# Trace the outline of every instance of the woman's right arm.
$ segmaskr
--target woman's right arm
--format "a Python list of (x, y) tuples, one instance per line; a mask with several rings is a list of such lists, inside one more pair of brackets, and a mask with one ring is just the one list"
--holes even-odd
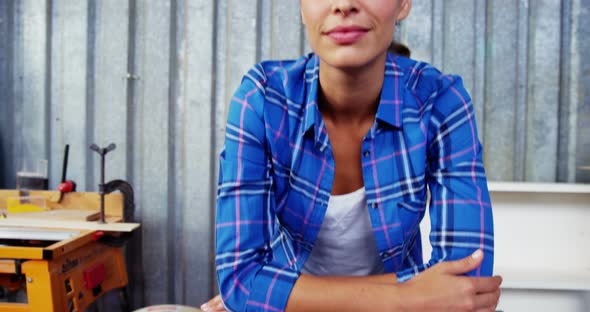
[(215, 263), (220, 293), (226, 308), (231, 311), (272, 310), (283, 310), (287, 299), (298, 274), (281, 258), (277, 259), (277, 254), (272, 250), (283, 246), (281, 241), (273, 241), (277, 236), (275, 223), (273, 185), (265, 143), (265, 124), (263, 119), (264, 89), (262, 85), (263, 77), (257, 77), (257, 72), (251, 71), (246, 76), (232, 98), (229, 108), (224, 147), (220, 157), (219, 181), (217, 194), (216, 221)]

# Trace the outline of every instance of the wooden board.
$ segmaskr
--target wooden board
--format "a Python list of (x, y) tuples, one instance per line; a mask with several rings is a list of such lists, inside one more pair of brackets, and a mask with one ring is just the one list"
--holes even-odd
[(32, 219), (47, 220), (75, 221), (94, 221), (99, 220), (101, 214), (97, 211), (87, 210), (61, 209), (54, 210), (50, 210), (39, 212), (8, 214), (8, 218)]
[[(116, 222), (103, 224), (96, 222), (75, 221), (53, 220), (48, 220), (34, 219), (15, 217), (10, 217), (5, 219), (0, 219), (0, 226), (6, 226), (28, 228), (39, 228), (62, 229), (94, 230), (109, 232), (130, 232), (139, 227), (140, 223), (122, 223)], [(108, 218), (106, 222), (110, 222)]]
[[(100, 196), (98, 193), (90, 192), (75, 192), (65, 194), (61, 202), (57, 203), (60, 193), (56, 191), (29, 191), (29, 195), (34, 196), (44, 196), (47, 200), (47, 208), (52, 209), (67, 209), (100, 211)], [(113, 193), (111, 194), (105, 195), (105, 215), (119, 217), (123, 216), (123, 197), (121, 193)], [(6, 199), (10, 197), (17, 197), (21, 196), (18, 190), (0, 190), (0, 210), (5, 209), (6, 207)]]

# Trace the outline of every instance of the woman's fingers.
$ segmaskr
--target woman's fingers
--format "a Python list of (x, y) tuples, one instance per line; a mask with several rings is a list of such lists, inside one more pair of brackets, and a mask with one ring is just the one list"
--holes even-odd
[(500, 289), (494, 290), (496, 291), (477, 294), (475, 298), (475, 303), (476, 311), (494, 311), (498, 303), (501, 293)]
[(466, 273), (475, 269), (481, 265), (484, 256), (482, 250), (477, 250), (471, 255), (461, 259), (453, 261), (444, 262), (440, 263), (436, 266), (438, 270), (441, 270), (445, 273), (456, 275)]
[(226, 310), (225, 309), (222, 301), (220, 295), (218, 295), (213, 298), (215, 309), (214, 311), (218, 312), (217, 311), (221, 312)]
[(209, 312), (221, 312), (225, 311), (220, 295), (217, 295), (211, 299), (206, 303), (202, 304), (200, 308), (202, 311)]
[(493, 292), (499, 289), (500, 286), (502, 282), (502, 278), (499, 276), (495, 276), (491, 277), (473, 277), (472, 280), (474, 287), (476, 293), (486, 293)]

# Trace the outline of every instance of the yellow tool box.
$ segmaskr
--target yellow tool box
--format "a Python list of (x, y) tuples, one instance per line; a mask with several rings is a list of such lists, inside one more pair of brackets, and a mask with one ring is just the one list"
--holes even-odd
[[(8, 213), (0, 221), (0, 286), (5, 293), (26, 292), (26, 302), (0, 302), (0, 311), (14, 312), (35, 311), (76, 311), (81, 312), (107, 292), (126, 287), (128, 282), (122, 241), (140, 224), (130, 223), (120, 223), (123, 219), (123, 196), (119, 194), (105, 195), (104, 206), (106, 223), (86, 221), (95, 217), (100, 208), (100, 195), (96, 193), (67, 193), (58, 204), (59, 192), (47, 191), (29, 191), (27, 196), (43, 196), (46, 200), (46, 210), (32, 213)], [(0, 190), (0, 209), (5, 209), (7, 200), (23, 195), (16, 190)]]

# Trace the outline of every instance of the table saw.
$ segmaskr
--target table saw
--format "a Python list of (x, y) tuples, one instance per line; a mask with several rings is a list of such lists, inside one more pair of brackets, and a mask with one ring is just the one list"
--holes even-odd
[[(105, 223), (87, 220), (93, 218), (100, 209), (100, 195), (96, 193), (68, 193), (58, 202), (61, 193), (50, 191), (29, 191), (27, 196), (43, 196), (46, 200), (47, 206), (45, 211), (30, 213), (8, 214), (0, 220), (0, 289), (4, 292), (6, 300), (0, 303), (0, 311), (12, 312), (37, 311), (83, 311), (108, 291), (125, 288), (128, 282), (123, 249), (124, 240), (140, 225), (133, 223), (121, 223), (124, 219), (124, 203), (122, 194), (107, 194), (104, 199)], [(22, 196), (18, 190), (0, 190), (0, 210), (5, 209), (7, 199)], [(21, 293), (20, 300), (16, 294)]]

